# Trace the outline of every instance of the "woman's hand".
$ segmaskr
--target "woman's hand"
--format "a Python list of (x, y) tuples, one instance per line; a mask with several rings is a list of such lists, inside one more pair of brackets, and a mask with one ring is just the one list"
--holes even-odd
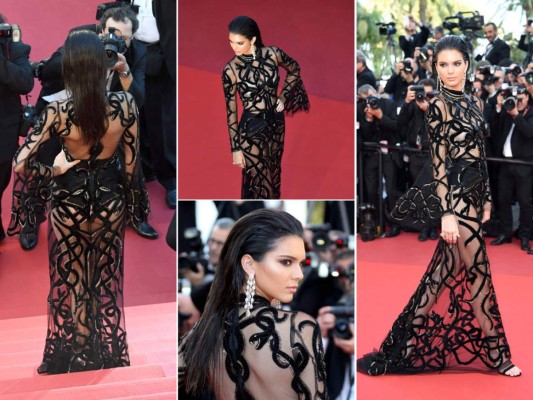
[(53, 165), (54, 172), (54, 176), (58, 176), (63, 174), (69, 170), (69, 169), (78, 164), (81, 160), (75, 160), (71, 162), (67, 161), (66, 155), (63, 149), (62, 149), (60, 153), (55, 157)]
[(457, 240), (460, 236), (459, 234), (458, 223), (454, 214), (449, 214), (441, 217), (441, 236), (446, 243), (451, 244), (456, 244)]
[(238, 150), (238, 151), (233, 152), (233, 164), (239, 166), (239, 167), (244, 169), (246, 166), (246, 164), (244, 156), (242, 151)]
[(284, 103), (279, 99), (277, 99), (276, 111), (278, 112), (282, 112), (284, 109)]

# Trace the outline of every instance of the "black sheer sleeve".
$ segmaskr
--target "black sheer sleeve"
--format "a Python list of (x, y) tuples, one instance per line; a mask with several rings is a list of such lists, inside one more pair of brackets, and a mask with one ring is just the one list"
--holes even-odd
[(293, 114), (300, 111), (309, 111), (310, 105), (307, 93), (300, 75), (300, 67), (297, 61), (289, 56), (280, 49), (276, 47), (271, 47), (276, 57), (277, 63), (287, 71), (287, 74), (283, 88), (280, 94), (279, 98), (284, 104), (286, 114)]
[(236, 94), (237, 78), (229, 62), (223, 70), (222, 79), (223, 86), (226, 105), (227, 119), (227, 123), (230, 137), (231, 151), (233, 152), (241, 150), (241, 146), (238, 127), (237, 106)]

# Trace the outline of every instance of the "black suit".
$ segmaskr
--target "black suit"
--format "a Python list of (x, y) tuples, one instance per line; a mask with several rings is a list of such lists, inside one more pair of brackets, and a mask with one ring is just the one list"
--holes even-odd
[[(512, 214), (511, 207), (514, 199), (513, 195), (515, 191), (520, 207), (520, 225), (519, 236), (530, 238), (532, 232), (533, 206), (531, 197), (533, 184), (533, 167), (509, 164), (502, 164), (499, 176), (499, 198), (503, 232), (506, 236), (510, 237), (512, 233)], [(508, 113), (503, 110), (499, 113), (494, 114), (494, 123), (499, 125), (498, 156), (503, 156), (504, 145), (514, 123), (511, 141), (512, 158), (533, 162), (533, 108), (530, 107), (525, 116), (519, 115), (513, 119)]]
[[(20, 118), (21, 104), (20, 95), (29, 93), (33, 89), (34, 81), (31, 66), (29, 62), (29, 58), (31, 47), (21, 42), (12, 42), (11, 39), (2, 39), (0, 42), (0, 133), (1, 137), (0, 146), (0, 217), (1, 215), (1, 203), (2, 195), (10, 181), (12, 170), (12, 159), (18, 147), (18, 126)], [(0, 226), (0, 234), (4, 231)]]
[(525, 60), (524, 59), (523, 65), (526, 66), (531, 62), (533, 62), (533, 40), (530, 39), (526, 45), (526, 35), (521, 35), (519, 42), (517, 47), (521, 50), (522, 50), (528, 53)]
[(365, 65), (364, 69), (360, 72), (361, 73), (357, 72), (357, 89), (366, 84), (368, 84), (377, 89), (376, 80), (374, 73)]
[(491, 63), (491, 65), (498, 65), (501, 60), (510, 58), (510, 48), (508, 44), (504, 41), (498, 38), (497, 38), (492, 42), (492, 46), (489, 50), (490, 43), (487, 47), (488, 49), (483, 58)]
[(420, 26), (421, 31), (416, 33), (412, 35), (409, 41), (406, 36), (402, 35), (399, 37), (399, 41), (400, 47), (404, 53), (404, 58), (413, 58), (415, 49), (417, 47), (421, 47), (425, 46), (429, 37), (430, 32), (429, 28), (424, 25)]

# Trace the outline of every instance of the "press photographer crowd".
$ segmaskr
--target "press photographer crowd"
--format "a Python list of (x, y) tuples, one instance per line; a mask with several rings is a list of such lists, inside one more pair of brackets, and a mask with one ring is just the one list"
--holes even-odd
[[(328, 392), (332, 399), (346, 399), (353, 395), (354, 372), (353, 367), (354, 343), (354, 267), (353, 202), (332, 202), (308, 202), (308, 215), (312, 214), (313, 203), (325, 203), (325, 211), (321, 213), (320, 224), (304, 224), (306, 258), (302, 268), (303, 278), (291, 303), (281, 305), (281, 309), (305, 312), (319, 322), (325, 353)], [(207, 240), (202, 242), (202, 234), (190, 216), (195, 215), (193, 202), (180, 202), (178, 212), (180, 220), (178, 232), (181, 242), (178, 266), (179, 282), (178, 308), (179, 312), (179, 333), (180, 337), (190, 330), (203, 313), (208, 296), (215, 295), (209, 293), (222, 248), (232, 228), (237, 220), (257, 208), (272, 207), (261, 202), (244, 202), (240, 207), (234, 202), (217, 202), (217, 217), (210, 230)], [(204, 399), (211, 399), (207, 393)]]
[[(420, 227), (399, 225), (389, 216), (399, 198), (412, 186), (433, 180), (431, 140), (426, 130), (424, 114), (431, 99), (439, 95), (440, 86), (434, 68), (433, 54), (435, 43), (445, 35), (457, 35), (463, 38), (469, 48), (471, 62), (464, 81), (465, 95), (479, 97), (484, 104), (483, 115), (491, 131), (484, 139), (493, 204), (491, 218), (483, 227), (485, 235), (491, 237), (490, 244), (494, 246), (511, 243), (513, 237), (518, 238), (519, 248), (533, 255), (530, 245), (533, 234), (533, 18), (523, 20), (524, 30), (518, 41), (507, 43), (499, 34), (501, 30), (494, 22), (486, 22), (480, 12), (461, 12), (443, 19), (442, 25), (433, 28), (420, 22), (411, 14), (402, 20), (405, 33), (394, 39), (398, 31), (396, 22), (380, 22), (376, 28), (382, 36), (387, 38), (387, 55), (381, 74), (375, 73), (369, 68), (369, 55), (357, 50), (357, 127), (359, 223), (358, 228), (363, 242), (379, 237), (394, 238), (404, 230), (418, 232), (418, 241), (438, 240), (440, 224), (430, 223)], [(399, 45), (404, 57), (394, 60), (393, 49)], [(520, 56), (511, 57), (511, 51), (516, 42), (517, 50), (512, 51)]]
[[(98, 5), (96, 11), (96, 23), (80, 26), (72, 26), (71, 31), (88, 30), (99, 34), (104, 45), (108, 61), (107, 91), (127, 91), (133, 96), (139, 111), (140, 158), (142, 167), (138, 169), (134, 178), (139, 184), (144, 194), (138, 200), (141, 212), (131, 221), (131, 228), (140, 236), (149, 239), (156, 239), (159, 234), (149, 223), (150, 205), (145, 183), (156, 180), (166, 189), (166, 207), (176, 209), (176, 24), (175, 13), (168, 12), (172, 2), (164, 0), (143, 1), (135, 0), (120, 0)], [(8, 20), (9, 16), (0, 15), (0, 125), (2, 129), (2, 144), (0, 148), (0, 215), (3, 196), (11, 180), (13, 156), (19, 145), (20, 138), (28, 135), (40, 114), (50, 102), (65, 100), (70, 95), (65, 90), (62, 75), (63, 40), (57, 43), (57, 50), (44, 60), (32, 60), (31, 44), (23, 41), (25, 28)], [(38, 243), (39, 225), (46, 220), (46, 208), (50, 197), (51, 181), (43, 178), (30, 178), (21, 174), (14, 174), (14, 186), (21, 188), (22, 198), (13, 198), (13, 203), (22, 204), (22, 216), (15, 221), (13, 216), (8, 225), (0, 221), (0, 242), (8, 235), (19, 235), (20, 246), (25, 250), (32, 250)], [(60, 140), (53, 136), (39, 151), (38, 158), (41, 163), (52, 165), (61, 148)], [(28, 95), (34, 87), (34, 79), (39, 81), (41, 88), (37, 101), (31, 105)], [(27, 101), (21, 101), (21, 96), (25, 97)], [(122, 150), (122, 164), (125, 155)]]

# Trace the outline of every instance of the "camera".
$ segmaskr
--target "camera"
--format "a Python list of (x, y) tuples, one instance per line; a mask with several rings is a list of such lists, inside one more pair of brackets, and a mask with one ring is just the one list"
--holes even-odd
[(341, 305), (331, 306), (330, 313), (336, 316), (336, 320), (334, 328), (332, 328), (332, 334), (337, 337), (343, 339), (351, 339), (353, 335), (350, 330), (350, 324), (353, 324), (354, 320), (354, 307), (352, 306)]
[(474, 32), (482, 29), (484, 25), (484, 17), (480, 15), (478, 11), (472, 12), (460, 12), (453, 16), (446, 17), (442, 25), (444, 29), (452, 30), (458, 28), (463, 32)]
[(139, 12), (139, 6), (137, 5), (132, 4), (132, 0), (118, 0), (114, 2), (101, 4), (97, 5), (96, 20), (100, 20), (106, 10), (107, 11), (108, 9), (129, 6), (132, 11), (136, 14), (140, 13)]
[(522, 86), (510, 86), (501, 90), (500, 93), (504, 98), (502, 105), (505, 110), (511, 110), (515, 108), (518, 101), (517, 96), (518, 94), (522, 94), (526, 93), (526, 88)]
[(0, 39), (10, 39), (14, 42), (19, 42), (21, 39), (21, 32), (19, 26), (16, 24), (11, 24), (3, 23), (1, 24), (0, 25)]
[(410, 60), (402, 60), (403, 66), (402, 70), (406, 72), (407, 73), (412, 73), (413, 71), (413, 67)]
[(379, 102), (379, 98), (374, 96), (369, 96), (365, 99), (360, 96), (358, 96), (357, 99), (357, 103), (359, 104), (363, 104), (368, 105), (373, 109), (379, 109), (380, 107)]
[(428, 61), (429, 61), (430, 57), (427, 47), (423, 47), (419, 49), (420, 53), (417, 58), (417, 61), (420, 63), (424, 63)]
[(394, 35), (397, 31), (395, 22), (383, 23), (385, 22), (379, 22), (375, 24), (380, 27), (379, 28), (379, 34), (385, 36)]
[(423, 101), (426, 99), (426, 94), (423, 85), (412, 85), (409, 90), (415, 92), (415, 97), (416, 101), (422, 102)]
[(524, 76), (527, 83), (532, 84), (533, 84), (533, 71), (528, 71), (530, 72), (527, 72)]
[(116, 35), (115, 32), (116, 29), (111, 27), (106, 35), (101, 38), (103, 43), (106, 54), (108, 60), (107, 65), (108, 68), (112, 68), (118, 60), (118, 53), (123, 54), (126, 52), (127, 48), (125, 41), (121, 38)]
[(493, 75), (497, 68), (496, 66), (489, 65), (491, 66), (483, 66), (479, 68), (479, 73), (483, 75), (483, 80), (482, 85), (485, 86), (494, 84), (499, 78)]
[(30, 62), (31, 67), (33, 76), (41, 81), (42, 79), (42, 73), (45, 65), (48, 60), (49, 59), (47, 59), (36, 62)]
[(347, 236), (338, 236), (333, 242), (330, 238), (329, 233), (332, 229), (330, 223), (319, 225), (310, 225), (305, 228), (313, 232), (312, 242), (314, 250), (319, 251), (324, 251), (328, 249), (331, 245), (335, 245), (339, 249), (345, 248), (352, 249), (354, 246), (353, 241), (353, 237)]
[(502, 68), (505, 74), (509, 74), (510, 73), (516, 76), (520, 75), (522, 72), (522, 70), (520, 66), (516, 65), (516, 66), (512, 68), (508, 67), (504, 67)]
[(197, 264), (201, 264), (204, 268), (207, 268), (208, 260), (203, 254), (204, 245), (201, 239), (201, 232), (196, 228), (189, 228), (184, 231), (184, 235), (185, 239), (189, 242), (189, 245), (192, 250), (188, 253), (183, 253), (178, 256), (178, 270), (188, 269), (194, 272), (198, 272)]
[(376, 211), (374, 205), (370, 203), (361, 203), (358, 208), (358, 219), (360, 222), (359, 226), (360, 226), (359, 230), (361, 239), (364, 242), (370, 241), (376, 238), (377, 236)]
[[(21, 137), (26, 137), (30, 129), (34, 126), (38, 119), (39, 115), (36, 110), (35, 106), (29, 103), (21, 107), (20, 117), (19, 121), (18, 130), (18, 135)], [(29, 95), (26, 99), (28, 100)]]

